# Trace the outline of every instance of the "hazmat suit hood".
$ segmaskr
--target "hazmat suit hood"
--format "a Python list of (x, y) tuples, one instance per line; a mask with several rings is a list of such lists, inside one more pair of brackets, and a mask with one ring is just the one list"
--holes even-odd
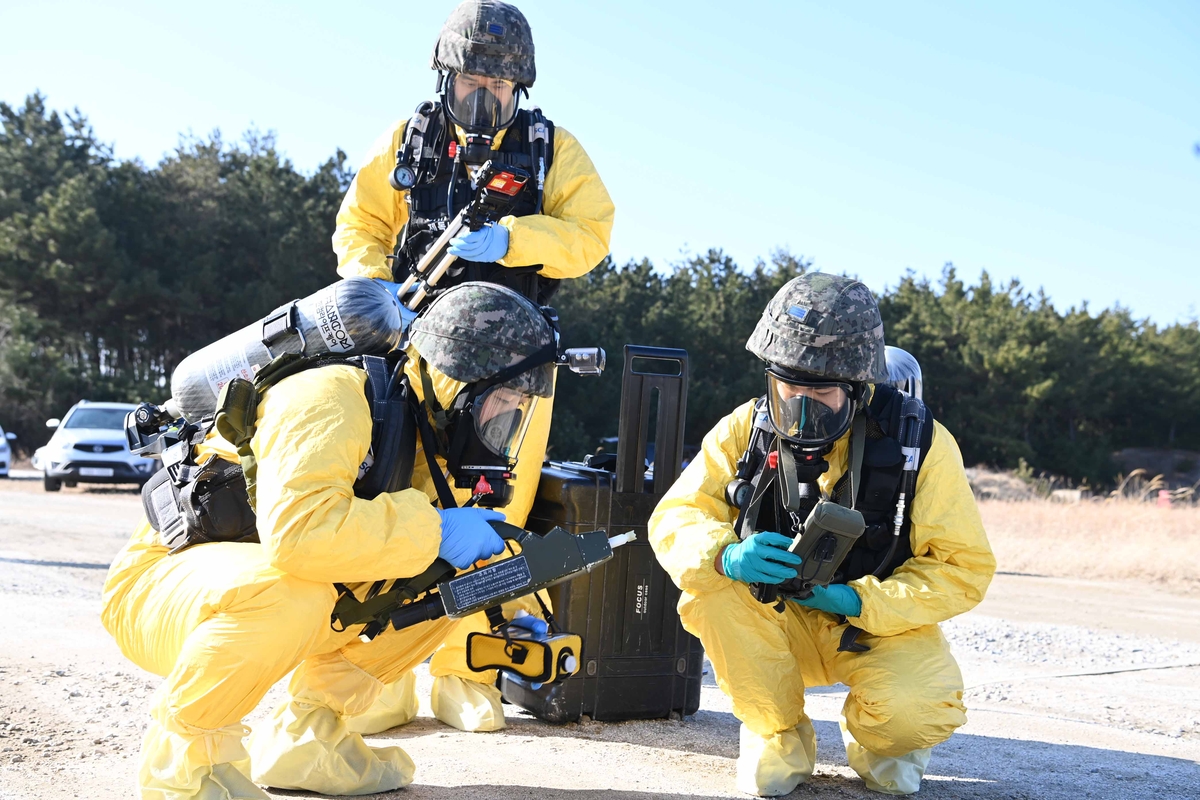
[[(449, 408), (457, 396), (468, 384), (451, 378), (426, 361), (426, 368), (439, 406), (443, 408)], [(411, 389), (418, 400), (425, 401), (424, 388), (420, 371), (421, 355), (411, 343), (406, 350), (407, 358), (404, 368), (404, 374), (408, 379)]]

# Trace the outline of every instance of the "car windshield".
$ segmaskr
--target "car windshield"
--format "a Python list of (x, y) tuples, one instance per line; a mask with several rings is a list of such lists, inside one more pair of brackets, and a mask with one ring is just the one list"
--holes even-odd
[(93, 429), (105, 429), (120, 430), (124, 428), (124, 421), (127, 414), (127, 410), (108, 408), (77, 408), (69, 417), (63, 426), (68, 429), (84, 428)]

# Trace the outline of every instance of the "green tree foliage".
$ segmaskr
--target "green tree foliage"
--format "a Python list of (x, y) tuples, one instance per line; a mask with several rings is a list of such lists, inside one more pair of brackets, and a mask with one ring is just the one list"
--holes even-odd
[(306, 177), (279, 155), (270, 136), (249, 135), (241, 142), (227, 146), (216, 133), (206, 140), (189, 138), (153, 169), (138, 162), (118, 162), (78, 112), (64, 116), (46, 109), (44, 97), (33, 95), (20, 110), (0, 103), (0, 413), (27, 447), (46, 437), (38, 422), (63, 411), (80, 398), (117, 400), (162, 399), (165, 376), (191, 351), (263, 315), (264, 311), (328, 284), (336, 264), (329, 245), (334, 216), (350, 178), (341, 152)]
[(687, 422), (689, 440), (696, 440), (735, 405), (762, 393), (762, 374), (754, 356), (745, 350), (745, 342), (767, 301), (784, 282), (805, 272), (808, 262), (779, 251), (768, 265), (759, 261), (750, 271), (740, 270), (730, 257), (716, 249), (684, 261), (667, 274), (656, 272), (648, 260), (617, 267), (608, 260), (582, 278), (567, 282), (553, 300), (562, 320), (564, 346), (602, 346), (610, 358), (609, 371), (598, 380), (562, 374), (557, 385), (551, 451), (556, 457), (581, 455), (595, 450), (601, 437), (616, 437), (624, 343), (684, 348), (688, 351), (690, 374)]
[[(60, 116), (35, 94), (20, 109), (0, 104), (0, 421), (29, 449), (47, 438), (41, 422), (83, 397), (96, 400), (165, 399), (167, 378), (181, 358), (293, 298), (304, 296), (336, 279), (330, 241), (336, 210), (351, 178), (341, 152), (307, 176), (279, 154), (271, 137), (253, 134), (229, 145), (218, 134), (185, 140), (156, 166), (116, 160), (78, 111)], [(924, 367), (927, 402), (958, 439), (966, 461), (1015, 468), (1019, 463), (1099, 484), (1112, 480), (1111, 452), (1129, 446), (1200, 449), (1200, 331), (1196, 323), (1158, 327), (1119, 308), (1092, 313), (1087, 307), (1058, 312), (1047, 299), (1014, 282), (997, 286), (986, 273), (971, 287), (949, 265), (937, 283), (908, 275), (879, 296), (889, 342), (911, 351)], [(763, 391), (762, 366), (743, 347), (764, 306), (780, 285), (811, 267), (808, 261), (783, 252), (743, 270), (720, 250), (709, 250), (662, 272), (646, 260), (619, 266), (607, 261), (582, 278), (565, 283), (556, 298), (566, 346), (603, 345), (610, 358), (609, 371), (599, 379), (559, 376), (551, 456), (577, 459), (617, 432), (623, 344), (630, 343), (686, 348), (691, 359), (686, 441), (695, 445), (722, 415)]]
[(1112, 452), (1128, 446), (1200, 449), (1200, 333), (1196, 322), (1159, 328), (1119, 307), (1093, 314), (1086, 307), (1058, 313), (1044, 295), (1030, 295), (1017, 281), (998, 289), (985, 272), (976, 287), (967, 287), (948, 265), (938, 286), (908, 274), (894, 290), (879, 297), (888, 342), (910, 351), (923, 366), (927, 401), (937, 417), (956, 435), (966, 462), (1015, 467), (1023, 459), (1035, 468), (1102, 485), (1113, 480)]

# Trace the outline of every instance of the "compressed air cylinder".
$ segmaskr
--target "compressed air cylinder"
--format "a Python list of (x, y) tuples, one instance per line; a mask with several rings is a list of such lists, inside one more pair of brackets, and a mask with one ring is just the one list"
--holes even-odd
[(394, 298), (381, 283), (365, 278), (353, 277), (330, 285), (307, 297), (282, 307), (266, 317), (186, 357), (175, 370), (171, 379), (172, 399), (188, 422), (196, 422), (215, 411), (218, 394), (227, 382), (237, 377), (252, 380), (256, 372), (274, 358), (284, 353), (357, 355), (384, 354), (397, 347), (402, 337), (401, 315)]

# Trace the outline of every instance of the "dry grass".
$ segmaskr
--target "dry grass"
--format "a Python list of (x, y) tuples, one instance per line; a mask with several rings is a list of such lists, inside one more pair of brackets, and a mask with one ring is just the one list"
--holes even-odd
[(1011, 502), (984, 500), (978, 503), (1000, 570), (1051, 576), (1149, 581), (1177, 590), (1200, 593), (1200, 507), (1191, 504), (1160, 509), (1155, 504), (1118, 500), (1064, 504), (1043, 501)]

